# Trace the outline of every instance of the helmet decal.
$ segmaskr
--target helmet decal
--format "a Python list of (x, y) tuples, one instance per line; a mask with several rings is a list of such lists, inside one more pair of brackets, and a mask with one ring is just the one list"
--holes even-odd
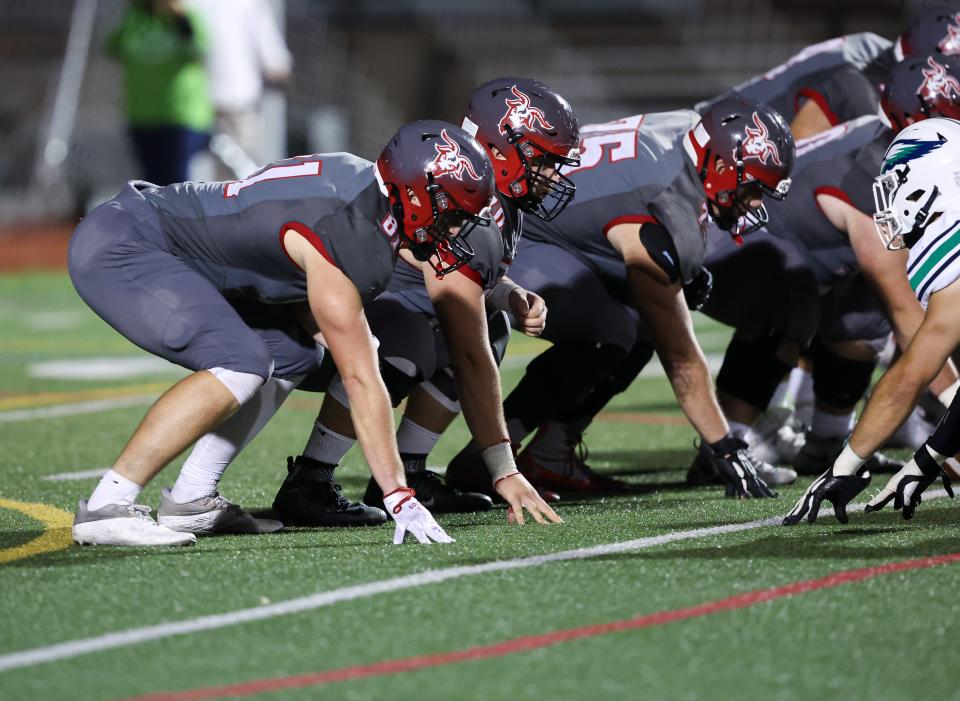
[(899, 139), (893, 144), (884, 161), (881, 173), (885, 173), (895, 167), (926, 155), (939, 148), (946, 142), (941, 140), (908, 139)]
[(448, 175), (462, 182), (464, 170), (472, 180), (480, 181), (481, 177), (477, 174), (470, 159), (461, 153), (459, 144), (449, 136), (446, 129), (441, 129), (441, 138), (444, 143), (436, 143), (435, 147), (437, 154), (429, 166), (429, 170), (436, 176)]
[(947, 33), (938, 44), (937, 47), (942, 54), (950, 56), (960, 54), (960, 12), (954, 16), (953, 22), (947, 26)]
[(553, 125), (549, 123), (541, 109), (531, 106), (530, 97), (513, 85), (510, 92), (518, 99), (505, 99), (507, 109), (500, 121), (499, 127), (502, 133), (507, 133), (506, 126), (516, 129), (523, 128), (529, 131), (534, 131), (538, 124), (541, 129), (554, 129)]
[(769, 133), (767, 128), (760, 118), (758, 113), (754, 111), (752, 117), (753, 121), (757, 128), (745, 127), (747, 138), (742, 144), (743, 158), (754, 158), (760, 161), (763, 165), (767, 165), (768, 156), (776, 166), (783, 166), (776, 146), (769, 138)]
[(935, 61), (933, 57), (928, 57), (929, 68), (921, 69), (925, 79), (918, 90), (918, 96), (935, 98), (939, 94), (960, 102), (960, 84), (955, 77), (948, 74), (945, 66)]

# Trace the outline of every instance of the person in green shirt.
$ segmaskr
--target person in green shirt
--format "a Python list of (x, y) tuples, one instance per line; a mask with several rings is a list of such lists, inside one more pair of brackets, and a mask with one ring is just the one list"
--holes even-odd
[(177, 0), (132, 0), (123, 18), (107, 40), (107, 52), (122, 64), (126, 89), (126, 108), (134, 148), (143, 167), (145, 179), (159, 185), (188, 181), (188, 168), (191, 157), (207, 147), (214, 118), (214, 112), (203, 61), (206, 39), (201, 21), (190, 11), (185, 10)]

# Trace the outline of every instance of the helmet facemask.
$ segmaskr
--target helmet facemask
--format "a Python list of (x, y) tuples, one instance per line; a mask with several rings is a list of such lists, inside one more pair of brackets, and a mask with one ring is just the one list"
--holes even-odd
[[(930, 213), (941, 193), (936, 185), (931, 188), (914, 188), (912, 192), (901, 194), (901, 188), (908, 184), (910, 164), (902, 164), (877, 177), (872, 185), (876, 211), (873, 217), (878, 235), (886, 248), (893, 251), (912, 247), (923, 235), (927, 227), (938, 217), (939, 212)], [(902, 209), (906, 221), (899, 216)]]
[(573, 181), (560, 171), (565, 166), (579, 167), (579, 151), (573, 147), (567, 156), (561, 156), (548, 151), (531, 139), (512, 129), (509, 125), (505, 125), (509, 143), (514, 146), (523, 167), (523, 176), (510, 184), (510, 192), (519, 208), (546, 221), (551, 221), (566, 207), (575, 195), (576, 186)]
[[(487, 226), (490, 222), (489, 208), (484, 209), (479, 215), (473, 215), (461, 209), (449, 194), (436, 181), (432, 173), (428, 173), (426, 191), (431, 214), (428, 221), (410, 233), (404, 232), (408, 247), (416, 260), (429, 263), (439, 278), (460, 268), (474, 256), (475, 252), (468, 240), (470, 234), (476, 226)], [(405, 221), (402, 200), (395, 197), (394, 214), (398, 221)], [(458, 229), (457, 233), (452, 234), (450, 229)]]
[[(750, 206), (749, 202), (760, 199), (765, 196), (779, 201), (784, 199), (789, 191), (791, 181), (788, 177), (780, 180), (775, 188), (749, 174), (744, 166), (742, 141), (738, 141), (734, 153), (734, 162), (733, 166), (735, 177), (731, 187), (718, 191), (711, 199), (714, 210), (711, 214), (718, 227), (729, 232), (738, 244), (742, 243), (742, 236), (752, 233), (764, 227), (769, 222), (769, 216), (762, 200), (758, 206)], [(715, 159), (712, 170), (717, 170)], [(720, 176), (729, 182), (729, 177)]]

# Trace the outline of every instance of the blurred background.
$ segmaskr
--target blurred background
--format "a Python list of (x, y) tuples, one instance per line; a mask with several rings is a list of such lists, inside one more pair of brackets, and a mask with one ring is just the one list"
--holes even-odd
[[(584, 124), (646, 112), (687, 108), (777, 64), (814, 42), (847, 33), (870, 31), (894, 40), (924, 1), (855, 0), (415, 0), (0, 0), (0, 262), (0, 270), (62, 265), (68, 232), (88, 207), (114, 194), (126, 180), (146, 176), (137, 145), (165, 143), (143, 135), (143, 111), (154, 109), (165, 91), (189, 91), (187, 130), (194, 138), (188, 166), (191, 179), (240, 179), (262, 163), (295, 154), (346, 150), (372, 160), (401, 122), (424, 116), (458, 122), (472, 87), (499, 75), (516, 74), (540, 78), (568, 98)], [(200, 68), (189, 77), (164, 71), (165, 39), (147, 16), (173, 12), (165, 30)]]

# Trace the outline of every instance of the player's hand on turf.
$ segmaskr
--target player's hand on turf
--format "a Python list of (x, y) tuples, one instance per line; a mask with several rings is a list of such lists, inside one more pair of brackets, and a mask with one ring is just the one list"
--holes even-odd
[(562, 523), (563, 521), (543, 499), (537, 491), (521, 473), (517, 472), (496, 481), (494, 486), (496, 491), (508, 504), (508, 520), (512, 523), (518, 523), (523, 526), (525, 522), (523, 512), (525, 508), (537, 523), (545, 524), (549, 521), (555, 523)]
[(394, 544), (402, 544), (408, 531), (421, 543), (428, 544), (432, 542), (443, 543), (450, 543), (455, 542), (437, 523), (429, 512), (415, 497), (414, 489), (403, 487), (384, 495), (384, 502), (387, 512), (396, 521), (396, 527), (394, 537)]
[(832, 466), (810, 485), (791, 511), (783, 520), (783, 525), (791, 526), (796, 524), (806, 517), (810, 524), (815, 522), (823, 501), (832, 503), (836, 518), (843, 524), (849, 523), (846, 508), (850, 501), (863, 491), (870, 482), (871, 476), (867, 470), (861, 474), (847, 475), (834, 475)]
[(950, 477), (930, 455), (925, 446), (921, 446), (910, 461), (906, 463), (900, 471), (893, 475), (883, 489), (874, 496), (864, 509), (868, 513), (879, 511), (892, 501), (894, 510), (901, 510), (902, 517), (906, 520), (911, 520), (922, 501), (922, 493), (938, 479), (942, 480), (945, 489), (950, 497), (954, 497)]
[(509, 298), (510, 310), (520, 324), (520, 329), (526, 335), (533, 337), (540, 336), (545, 328), (547, 310), (545, 302), (541, 296), (519, 287), (511, 291)]
[(745, 498), (767, 498), (776, 497), (777, 493), (770, 488), (757, 473), (754, 457), (749, 453), (748, 446), (744, 441), (733, 436), (728, 436), (721, 440), (710, 445), (711, 467), (726, 485), (725, 493), (726, 497)]

